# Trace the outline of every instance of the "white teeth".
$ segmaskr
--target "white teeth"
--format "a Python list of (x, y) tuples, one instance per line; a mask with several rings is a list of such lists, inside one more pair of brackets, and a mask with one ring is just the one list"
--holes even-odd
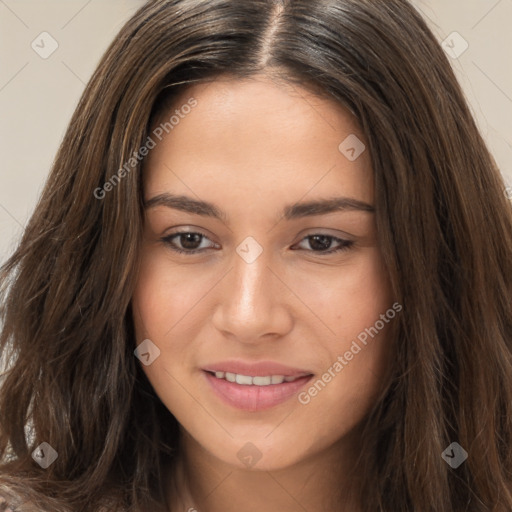
[(245, 385), (251, 385), (253, 380), (253, 378), (249, 376), (239, 375), (237, 373), (236, 377), (236, 381), (238, 384)]
[(249, 385), (264, 386), (280, 384), (284, 382), (293, 382), (302, 376), (285, 376), (281, 375), (263, 376), (258, 376), (254, 377), (238, 374), (228, 372), (216, 371), (214, 376), (220, 379), (224, 379), (230, 382), (242, 385)]
[(271, 384), (272, 382), (272, 377), (266, 377), (258, 376), (252, 378), (252, 384), (260, 386), (266, 386)]

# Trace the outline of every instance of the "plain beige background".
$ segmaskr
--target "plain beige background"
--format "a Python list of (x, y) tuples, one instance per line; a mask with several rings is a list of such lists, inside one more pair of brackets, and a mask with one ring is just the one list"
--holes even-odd
[[(0, 0), (0, 263), (4, 260), (15, 245), (35, 205), (68, 122), (86, 83), (107, 46), (124, 23), (143, 2), (139, 0)], [(508, 187), (512, 187), (512, 7), (512, 0), (414, 0), (414, 4), (426, 19), (440, 42), (445, 40), (452, 47), (450, 60), (464, 89), (480, 128), (503, 173)], [(42, 32), (47, 32), (59, 47), (45, 59), (31, 47), (32, 43), (41, 52), (51, 49), (52, 40)], [(467, 49), (454, 59), (467, 45)]]

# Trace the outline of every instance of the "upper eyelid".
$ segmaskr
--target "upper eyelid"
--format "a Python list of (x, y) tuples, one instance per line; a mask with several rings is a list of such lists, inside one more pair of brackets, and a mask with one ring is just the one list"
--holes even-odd
[[(343, 240), (350, 241), (354, 241), (350, 239), (350, 236), (351, 235), (346, 235), (348, 238), (344, 239), (340, 237), (345, 235), (337, 235), (325, 232), (322, 228), (318, 228), (317, 227), (318, 231), (314, 231), (303, 235), (302, 236), (301, 240), (307, 237), (312, 236), (318, 235), (322, 236), (326, 236)], [(195, 229), (191, 230), (182, 230), (173, 232), (163, 236), (162, 238), (171, 238), (178, 235), (185, 234), (198, 234), (202, 236), (211, 240), (208, 234), (205, 233), (199, 229)]]

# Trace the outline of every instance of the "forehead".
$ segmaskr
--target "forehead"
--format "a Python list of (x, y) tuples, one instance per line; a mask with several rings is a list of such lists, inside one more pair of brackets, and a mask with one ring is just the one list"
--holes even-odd
[(365, 150), (354, 162), (347, 158), (339, 146), (346, 140), (358, 140), (363, 144), (364, 138), (353, 115), (333, 100), (322, 98), (303, 88), (295, 85), (276, 83), (264, 76), (246, 80), (224, 79), (193, 85), (177, 96), (171, 109), (161, 117), (164, 123), (174, 115), (173, 122), (165, 128), (148, 156), (144, 177), (146, 196), (164, 192), (177, 187), (184, 193), (192, 191), (200, 195), (250, 188), (254, 194), (286, 188), (289, 200), (298, 199), (314, 187), (319, 191), (342, 187), (346, 194), (371, 202), (373, 198), (373, 182), (369, 155)]

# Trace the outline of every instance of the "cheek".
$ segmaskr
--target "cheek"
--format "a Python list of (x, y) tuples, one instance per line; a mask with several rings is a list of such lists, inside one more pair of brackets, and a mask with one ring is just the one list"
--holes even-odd
[(154, 362), (143, 369), (157, 392), (162, 391), (166, 397), (159, 396), (169, 406), (168, 398), (179, 399), (182, 394), (178, 382), (186, 382), (190, 377), (190, 369), (196, 365), (195, 357), (202, 338), (199, 333), (212, 314), (205, 299), (214, 287), (219, 275), (206, 268), (202, 271), (195, 265), (176, 264), (161, 247), (146, 247), (143, 252), (136, 286), (132, 300), (132, 307), (137, 345), (147, 338), (158, 347), (160, 354)]
[(185, 280), (182, 272), (166, 258), (162, 251), (146, 249), (142, 258), (137, 283), (132, 300), (133, 317), (137, 344), (148, 339), (157, 346), (160, 352), (158, 357), (149, 365), (142, 365), (142, 369), (148, 378), (156, 393), (169, 410), (173, 412), (190, 408), (185, 395), (181, 392), (179, 383), (185, 381), (181, 372), (186, 366), (187, 347), (186, 336), (175, 336), (184, 323), (179, 321), (188, 315), (197, 301), (194, 280)]
[(188, 277), (187, 272), (174, 264), (165, 256), (165, 251), (148, 249), (144, 253), (141, 263), (137, 284), (132, 301), (135, 325), (138, 339), (142, 336), (162, 340), (172, 338), (171, 334), (174, 327), (185, 316), (192, 312), (194, 304), (198, 301), (207, 285), (204, 279), (198, 278), (198, 272)]
[[(382, 377), (383, 372), (388, 365), (391, 352), (390, 342), (388, 334), (396, 313), (392, 308), (393, 300), (389, 278), (379, 250), (375, 248), (365, 253), (357, 272), (347, 278), (346, 286), (342, 293), (342, 308), (336, 315), (338, 331), (342, 333), (336, 346), (337, 355), (343, 355), (348, 362), (343, 371), (350, 369), (350, 382), (355, 390), (368, 390), (378, 387), (378, 379)], [(354, 391), (355, 396), (360, 394)]]
[(349, 326), (352, 336), (356, 336), (365, 329), (373, 325), (379, 317), (391, 307), (393, 301), (388, 274), (383, 262), (380, 252), (377, 248), (367, 251), (354, 273), (347, 276), (345, 285), (341, 291), (343, 298), (341, 303), (342, 307), (338, 314), (338, 324)]
[[(398, 314), (392, 309), (393, 301), (389, 279), (379, 249), (372, 249), (366, 251), (350, 265), (341, 268), (323, 281), (318, 279), (309, 282), (310, 297), (315, 297), (311, 307), (320, 312), (324, 325), (329, 327), (329, 336), (317, 342), (323, 350), (322, 372), (306, 391), (301, 401), (313, 416), (324, 418), (318, 428), (325, 428), (325, 434), (331, 435), (360, 421), (371, 406), (382, 389), (386, 371), (390, 367), (392, 355), (392, 341), (389, 337), (390, 329)], [(323, 412), (328, 403), (331, 413), (328, 418)], [(326, 328), (321, 331), (327, 333)]]
[(342, 349), (343, 340), (356, 336), (366, 328), (372, 326), (381, 314), (385, 313), (392, 303), (391, 285), (379, 249), (371, 247), (333, 269), (320, 268), (314, 272), (303, 272), (294, 278), (294, 289), (318, 320), (319, 334), (326, 335), (332, 341), (328, 344)]

